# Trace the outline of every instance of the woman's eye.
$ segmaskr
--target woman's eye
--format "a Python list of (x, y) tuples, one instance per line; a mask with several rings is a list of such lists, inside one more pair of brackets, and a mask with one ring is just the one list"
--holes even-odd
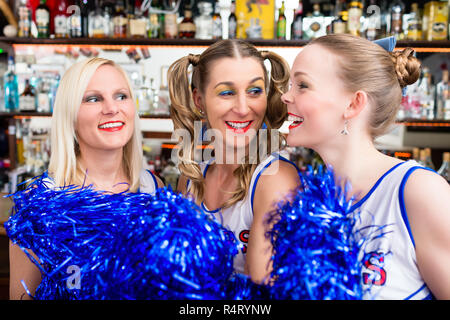
[(222, 91), (218, 94), (221, 96), (229, 96), (234, 94), (234, 91), (232, 90), (226, 90)]
[(309, 87), (305, 84), (306, 83), (301, 82), (302, 83), (298, 84), (299, 89), (304, 89)]
[(89, 96), (84, 99), (85, 102), (94, 103), (99, 101), (100, 99), (96, 96)]
[(117, 97), (118, 100), (125, 100), (129, 97), (125, 94), (118, 94)]
[(259, 87), (252, 87), (254, 88), (250, 88), (247, 92), (250, 94), (254, 95), (258, 95), (262, 93), (263, 93), (263, 89)]

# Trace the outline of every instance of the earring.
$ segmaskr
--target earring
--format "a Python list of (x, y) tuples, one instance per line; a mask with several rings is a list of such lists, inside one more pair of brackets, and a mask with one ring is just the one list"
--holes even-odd
[(344, 124), (344, 128), (341, 132), (341, 134), (346, 135), (350, 134), (349, 133), (347, 126), (348, 122), (348, 120), (345, 120)]

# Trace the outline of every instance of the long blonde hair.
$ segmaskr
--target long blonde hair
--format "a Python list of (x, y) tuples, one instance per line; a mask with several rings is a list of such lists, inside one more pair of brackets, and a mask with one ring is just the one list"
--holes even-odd
[(385, 134), (394, 122), (402, 99), (402, 89), (407, 86), (416, 82), (420, 75), (421, 66), (419, 60), (413, 56), (414, 52), (413, 48), (407, 48), (401, 51), (389, 52), (385, 50), (380, 46), (366, 39), (346, 34), (331, 34), (314, 40), (308, 45), (319, 45), (338, 56), (338, 74), (347, 89), (351, 92), (362, 90), (368, 94), (373, 106), (369, 125), (372, 138)]
[[(66, 71), (61, 80), (56, 94), (53, 112), (51, 130), (51, 154), (48, 172), (57, 186), (61, 187), (73, 184), (82, 186), (86, 173), (77, 159), (79, 155), (79, 150), (75, 128), (79, 109), (85, 91), (90, 80), (98, 68), (103, 65), (109, 65), (114, 67), (122, 74), (128, 85), (132, 101), (136, 101), (127, 75), (123, 69), (112, 61), (101, 58), (93, 58), (84, 60), (73, 65)], [(142, 141), (139, 123), (139, 118), (136, 111), (134, 122), (134, 132), (129, 142), (123, 147), (123, 165), (128, 178), (130, 182), (130, 191), (136, 191), (139, 186), (139, 177), (142, 166)]]
[[(286, 118), (287, 112), (286, 106), (281, 100), (281, 96), (287, 89), (289, 77), (289, 66), (283, 58), (271, 51), (259, 51), (251, 44), (241, 40), (221, 40), (208, 47), (201, 55), (194, 55), (190, 54), (178, 60), (171, 65), (168, 72), (168, 80), (171, 103), (170, 110), (175, 129), (186, 129), (194, 138), (194, 122), (206, 120), (196, 107), (193, 101), (192, 92), (196, 87), (202, 94), (209, 78), (212, 63), (220, 59), (227, 58), (250, 57), (255, 59), (260, 63), (265, 75), (265, 85), (268, 89), (267, 106), (264, 122), (268, 130), (277, 129), (281, 126)], [(199, 204), (204, 199), (204, 178), (199, 165), (194, 160), (194, 153), (195, 143), (191, 140), (190, 148), (181, 151), (179, 162), (180, 171), (191, 181), (190, 192)], [(251, 181), (252, 174), (261, 160), (258, 156), (257, 163), (252, 164), (247, 161), (234, 170), (234, 175), (238, 180), (239, 184), (229, 200), (224, 203), (222, 207), (228, 207), (245, 198)], [(266, 59), (271, 63), (270, 80), (264, 64)], [(270, 135), (267, 135), (267, 155), (272, 149)], [(192, 83), (189, 82), (188, 70), (191, 65), (193, 66)], [(284, 137), (278, 132), (278, 145), (283, 145)]]

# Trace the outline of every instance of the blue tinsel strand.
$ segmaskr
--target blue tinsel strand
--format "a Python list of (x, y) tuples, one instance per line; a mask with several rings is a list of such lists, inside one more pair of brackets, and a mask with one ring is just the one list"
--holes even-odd
[(352, 199), (346, 199), (348, 184), (344, 191), (336, 181), (332, 169), (325, 170), (321, 166), (314, 174), (311, 167), (301, 178), (301, 186), (294, 192), (292, 202), (281, 202), (270, 220), (275, 224), (269, 235), (273, 245), (273, 267), (272, 278), (274, 283), (270, 290), (273, 299), (304, 299), (335, 300), (362, 299), (363, 295), (361, 276), (362, 264), (359, 255), (364, 246), (370, 239), (359, 236), (359, 232), (355, 228), (359, 216), (357, 212), (350, 213)]
[[(29, 249), (40, 259), (39, 267), (42, 274), (42, 280), (34, 295), (36, 299), (227, 299), (227, 282), (233, 272), (233, 258), (238, 249), (233, 234), (207, 216), (195, 203), (168, 189), (160, 189), (153, 195), (138, 193), (106, 194), (97, 192), (88, 187), (79, 188), (71, 186), (60, 190), (49, 189), (42, 182), (45, 175), (36, 179), (25, 191), (17, 192), (12, 196), (15, 204), (13, 214), (5, 226), (9, 238), (23, 249)], [(73, 285), (72, 265), (80, 269), (79, 288)], [(237, 297), (241, 294), (234, 292)]]

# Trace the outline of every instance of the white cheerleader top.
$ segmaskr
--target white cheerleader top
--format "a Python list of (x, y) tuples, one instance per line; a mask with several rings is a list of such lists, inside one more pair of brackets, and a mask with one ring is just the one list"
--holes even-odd
[[(363, 263), (362, 277), (364, 289), (370, 289), (364, 294), (364, 299), (396, 300), (423, 299), (429, 299), (433, 298), (419, 271), (416, 257), (414, 240), (409, 223), (404, 200), (404, 189), (408, 178), (417, 169), (429, 169), (419, 165), (416, 161), (410, 160), (396, 165), (389, 170), (379, 179), (366, 196), (352, 206), (351, 211), (360, 210), (360, 220), (355, 229), (365, 228), (362, 234), (371, 237), (378, 235), (381, 236), (369, 241), (360, 256)], [(382, 230), (376, 228), (384, 226)]]
[[(202, 209), (208, 214), (211, 214), (222, 225), (229, 230), (233, 232), (236, 238), (241, 245), (241, 248), (236, 256), (235, 256), (233, 265), (235, 272), (244, 274), (247, 246), (249, 234), (253, 219), (253, 201), (258, 180), (265, 170), (274, 162), (279, 160), (291, 163), (298, 170), (297, 166), (294, 163), (277, 153), (273, 153), (261, 162), (256, 168), (252, 175), (249, 191), (244, 199), (240, 200), (230, 207), (224, 209), (220, 208), (213, 210), (209, 210), (202, 201), (201, 205)], [(214, 159), (209, 160), (211, 161), (203, 162), (199, 164), (205, 178), (210, 164), (212, 163)], [(189, 179), (186, 186), (187, 193), (191, 184)]]

